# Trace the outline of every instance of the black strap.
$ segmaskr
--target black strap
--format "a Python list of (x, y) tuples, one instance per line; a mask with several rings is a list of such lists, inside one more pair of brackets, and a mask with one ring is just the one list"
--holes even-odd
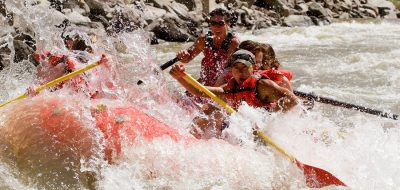
[(237, 89), (236, 84), (233, 88), (226, 91), (225, 90), (225, 94), (232, 94), (241, 92), (250, 91), (255, 91), (255, 88), (245, 87), (247, 88), (238, 88)]
[[(210, 48), (211, 49), (214, 51), (218, 50), (214, 45), (213, 41), (212, 32), (210, 31), (208, 31), (205, 38), (206, 39), (205, 42), (206, 47)], [(229, 32), (228, 32), (227, 36), (224, 40), (220, 48), (218, 49), (228, 50), (229, 46), (230, 45), (232, 40), (234, 36), (233, 33)]]
[(212, 32), (210, 31), (208, 31), (205, 37), (206, 41), (205, 39), (205, 46), (212, 49), (213, 51), (215, 48), (213, 44)]
[(238, 86), (239, 86), (235, 80), (233, 87), (224, 92), (226, 94), (232, 94), (241, 92), (250, 91), (256, 91), (256, 88), (247, 87), (243, 88), (239, 88)]
[(227, 35), (227, 36), (222, 44), (221, 49), (228, 50), (229, 46), (230, 45), (233, 38), (233, 35), (230, 31)]

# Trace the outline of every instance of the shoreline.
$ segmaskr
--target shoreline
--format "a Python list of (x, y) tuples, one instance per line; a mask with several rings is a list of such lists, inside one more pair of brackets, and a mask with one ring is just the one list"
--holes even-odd
[[(26, 60), (33, 62), (32, 55), (37, 49), (39, 41), (43, 41), (37, 32), (28, 12), (38, 10), (48, 10), (53, 20), (58, 20), (55, 25), (46, 25), (42, 26), (39, 21), (39, 27), (43, 27), (47, 30), (57, 32), (68, 27), (74, 28), (80, 28), (84, 31), (90, 31), (94, 33), (103, 32), (108, 36), (117, 36), (123, 33), (129, 33), (141, 29), (150, 34), (150, 45), (167, 42), (191, 42), (195, 40), (200, 32), (205, 31), (208, 25), (203, 3), (208, 1), (190, 0), (163, 1), (158, 0), (117, 1), (105, 0), (81, 0), (77, 2), (65, 2), (57, 0), (41, 0), (29, 5), (9, 0), (0, 1), (0, 19), (3, 23), (5, 29), (1, 35), (0, 41), (2, 54), (0, 54), (0, 71), (13, 62), (20, 62)], [(230, 10), (232, 17), (233, 31), (241, 32), (252, 31), (274, 27), (296, 27), (321, 26), (348, 20), (364, 20), (376, 22), (381, 22), (381, 19), (387, 19), (400, 20), (400, 12), (393, 3), (387, 0), (363, 0), (358, 1), (337, 0), (337, 4), (330, 0), (317, 1), (313, 0), (300, 0), (293, 2), (278, 0), (263, 1), (257, 0), (220, 0), (208, 9), (221, 7)], [(11, 42), (6, 36), (11, 35)], [(45, 22), (41, 24), (50, 24)]]

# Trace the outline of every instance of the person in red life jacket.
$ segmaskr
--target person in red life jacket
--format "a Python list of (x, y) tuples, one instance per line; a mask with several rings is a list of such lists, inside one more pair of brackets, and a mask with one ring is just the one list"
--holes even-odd
[[(225, 101), (236, 110), (241, 104), (244, 101), (251, 106), (264, 108), (270, 111), (287, 111), (297, 105), (298, 101), (297, 97), (288, 89), (280, 86), (273, 80), (277, 78), (267, 73), (254, 72), (256, 67), (255, 56), (250, 52), (246, 50), (238, 50), (230, 57), (229, 62), (232, 66), (232, 79), (226, 83), (218, 87), (205, 86), (209, 90)], [(179, 64), (172, 67), (170, 74), (190, 92), (197, 96), (208, 97), (207, 95), (193, 86), (182, 78), (184, 75), (184, 64)], [(215, 126), (217, 129), (222, 130), (224, 126)], [(203, 129), (209, 126), (202, 126), (200, 123), (200, 129), (205, 130)]]
[(293, 91), (290, 81), (293, 77), (292, 72), (288, 70), (284, 70), (280, 69), (281, 64), (278, 60), (275, 55), (275, 51), (273, 49), (271, 45), (263, 43), (256, 42), (251, 40), (247, 40), (242, 42), (239, 46), (240, 49), (244, 49), (252, 52), (255, 56), (255, 69), (261, 72), (267, 72), (270, 77), (279, 85)]
[(209, 17), (210, 31), (204, 33), (199, 36), (192, 46), (187, 49), (179, 51), (177, 54), (177, 58), (183, 63), (188, 63), (203, 51), (204, 57), (201, 62), (200, 78), (199, 81), (203, 84), (209, 86), (214, 86), (217, 79), (224, 71), (229, 65), (227, 63), (228, 58), (237, 48), (239, 44), (239, 38), (229, 31), (230, 19), (230, 15), (225, 9), (218, 8), (209, 13)]
[(257, 69), (265, 70), (268, 69), (272, 69), (276, 70), (280, 69), (281, 64), (280, 63), (277, 59), (275, 53), (275, 52), (271, 45), (265, 43), (261, 43), (250, 40), (246, 40), (242, 42), (241, 42), (239, 46), (240, 49), (244, 49), (249, 51), (253, 53), (255, 56), (256, 65)]
[[(255, 55), (256, 67), (258, 71), (256, 72), (264, 73), (266, 74), (279, 85), (293, 91), (292, 84), (291, 86), (290, 80), (292, 80), (293, 76), (292, 72), (289, 70), (285, 70), (281, 69), (281, 64), (276, 57), (275, 52), (271, 45), (265, 43), (261, 43), (250, 40), (242, 41), (238, 48), (243, 49), (250, 51)], [(311, 98), (303, 99), (305, 98), (300, 98), (303, 106), (308, 110), (312, 109), (314, 105), (314, 100)]]
[[(80, 52), (81, 56), (70, 56), (66, 54), (54, 53), (47, 51), (41, 54), (39, 52), (35, 52), (34, 57), (35, 61), (39, 63), (37, 75), (39, 83), (43, 84), (50, 81), (60, 77), (66, 74), (70, 73), (86, 64), (88, 60), (87, 61), (88, 54), (93, 54), (93, 50), (82, 37), (78, 35), (74, 35), (73, 37), (67, 36), (64, 40), (65, 45), (68, 50), (72, 52), (76, 51)], [(52, 91), (57, 90), (63, 88), (66, 84), (75, 91), (79, 92), (89, 89), (89, 85), (84, 76), (82, 74), (60, 83), (51, 89)], [(104, 64), (108, 69), (109, 67), (108, 58), (103, 54), (98, 64)], [(38, 94), (32, 86), (27, 89), (27, 94), (30, 96), (34, 96)], [(94, 98), (98, 95), (98, 91), (93, 92), (87, 92), (90, 97)]]

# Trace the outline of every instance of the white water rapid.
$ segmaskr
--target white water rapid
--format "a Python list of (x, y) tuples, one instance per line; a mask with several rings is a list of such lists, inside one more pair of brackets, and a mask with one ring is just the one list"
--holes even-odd
[[(240, 143), (218, 139), (202, 140), (190, 142), (176, 142), (167, 137), (157, 139), (151, 142), (139, 139), (134, 146), (123, 146), (121, 155), (110, 164), (101, 159), (104, 150), (101, 133), (96, 130), (88, 108), (100, 103), (112, 106), (127, 104), (134, 104), (150, 115), (189, 136), (191, 121), (197, 112), (187, 112), (174, 101), (176, 97), (183, 97), (183, 89), (164, 71), (154, 75), (154, 69), (175, 56), (176, 51), (191, 44), (165, 43), (150, 47), (147, 34), (142, 31), (121, 34), (111, 37), (96, 30), (97, 40), (93, 45), (95, 54), (89, 56), (90, 60), (97, 60), (103, 52), (110, 57), (112, 65), (110, 72), (101, 67), (96, 68), (102, 77), (112, 77), (117, 90), (113, 93), (120, 98), (116, 100), (99, 100), (95, 104), (81, 94), (72, 94), (66, 90), (52, 92), (46, 91), (33, 98), (27, 98), (0, 108), (0, 169), (0, 189), (87, 189), (91, 187), (88, 183), (87, 173), (95, 173), (97, 179), (94, 183), (97, 189), (294, 189), (307, 189), (301, 171), (284, 156), (270, 147), (255, 142), (250, 129), (256, 125), (273, 139), (278, 145), (304, 163), (327, 170), (343, 181), (352, 189), (397, 189), (400, 184), (400, 125), (398, 121), (316, 102), (314, 108), (306, 113), (299, 107), (285, 114), (279, 113), (269, 114), (245, 105), (239, 108), (239, 114), (229, 117), (230, 125), (225, 132), (239, 139)], [(293, 87), (297, 90), (376, 109), (400, 114), (400, 21), (377, 21), (373, 22), (345, 22), (322, 26), (287, 28), (271, 28), (259, 31), (238, 33), (241, 40), (249, 39), (271, 44), (284, 68), (294, 71)], [(60, 98), (68, 106), (64, 107), (82, 122), (91, 135), (81, 136), (77, 146), (90, 145), (90, 149), (81, 148), (81, 154), (75, 155), (76, 150), (64, 150), (61, 145), (35, 130), (40, 103), (53, 98)], [(27, 26), (34, 31), (38, 49), (66, 52), (59, 35), (63, 30), (53, 27), (63, 21), (51, 16), (57, 12), (40, 6), (26, 8), (16, 3), (12, 7), (21, 15), (16, 15), (16, 22), (21, 26)], [(25, 93), (26, 88), (35, 84), (37, 68), (25, 60), (19, 63), (13, 62), (0, 72), (0, 103)], [(12, 29), (1, 20), (1, 38), (10, 40)], [(188, 66), (188, 71), (194, 76), (198, 75), (200, 56)], [(85, 108), (82, 112), (74, 108), (75, 104)], [(145, 81), (144, 85), (135, 85), (139, 79)], [(327, 187), (323, 189), (342, 189), (338, 187)], [(61, 121), (66, 125), (73, 121)], [(86, 32), (78, 27), (77, 31)], [(99, 88), (105, 88), (101, 82)]]

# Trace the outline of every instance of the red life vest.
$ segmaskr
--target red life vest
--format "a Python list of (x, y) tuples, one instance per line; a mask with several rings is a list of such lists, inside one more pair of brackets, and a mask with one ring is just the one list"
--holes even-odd
[(239, 107), (242, 101), (245, 101), (249, 105), (255, 107), (262, 107), (268, 109), (277, 105), (273, 102), (264, 102), (259, 99), (256, 86), (260, 79), (269, 79), (275, 82), (282, 80), (282, 76), (284, 76), (290, 80), (292, 79), (292, 72), (288, 70), (261, 70), (255, 72), (253, 76), (250, 77), (246, 80), (240, 85), (236, 82), (234, 78), (231, 78), (225, 88), (225, 96), (229, 104), (235, 109)]
[(207, 86), (214, 86), (217, 80), (218, 76), (223, 73), (224, 69), (227, 65), (228, 55), (228, 49), (234, 36), (232, 33), (228, 33), (227, 37), (225, 39), (220, 48), (216, 48), (213, 42), (213, 38), (210, 30), (206, 35), (205, 43), (204, 56), (201, 63), (200, 80), (199, 78), (199, 82)]
[(55, 66), (61, 63), (65, 64), (65, 69), (66, 73), (69, 73), (76, 69), (76, 62), (72, 59), (67, 56), (68, 55), (60, 54), (54, 54), (49, 51), (45, 51), (45, 52), (41, 54), (37, 52), (34, 53), (34, 58), (37, 63), (40, 63), (41, 60), (44, 61), (53, 66)]
[(266, 70), (259, 70), (254, 73), (262, 75), (276, 82), (282, 80), (282, 78), (280, 77), (284, 76), (290, 81), (293, 77), (293, 75), (291, 71), (287, 70), (277, 70), (270, 69)]
[[(49, 51), (45, 51), (45, 52), (41, 54), (37, 52), (34, 53), (34, 59), (39, 63), (42, 61), (52, 66), (55, 66), (59, 64), (64, 64), (65, 66), (65, 74), (70, 73), (74, 71), (79, 63), (75, 59), (64, 54), (56, 54), (52, 53)], [(70, 87), (73, 90), (77, 92), (86, 92), (89, 97), (94, 98), (97, 94), (99, 92), (87, 92), (89, 88), (89, 85), (84, 76), (80, 75), (72, 78), (66, 81), (62, 82), (61, 82), (55, 86), (52, 90), (54, 91), (62, 88), (66, 85)]]

